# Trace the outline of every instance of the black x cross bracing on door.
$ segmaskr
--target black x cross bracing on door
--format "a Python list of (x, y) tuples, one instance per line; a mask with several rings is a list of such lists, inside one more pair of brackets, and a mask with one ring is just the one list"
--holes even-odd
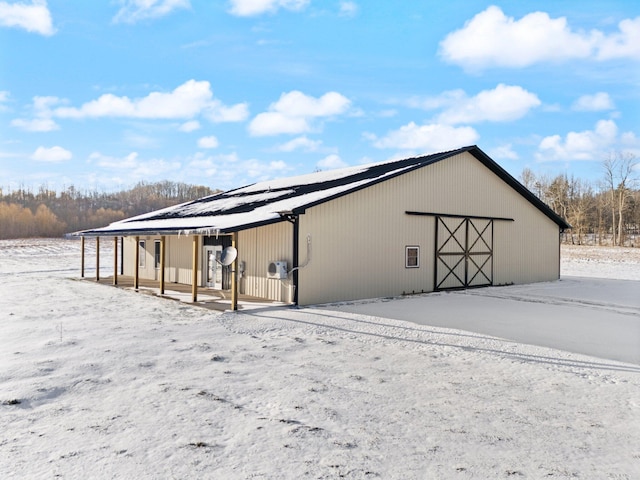
[(457, 289), (493, 285), (493, 219), (477, 218), (436, 216), (436, 229), (435, 290)]

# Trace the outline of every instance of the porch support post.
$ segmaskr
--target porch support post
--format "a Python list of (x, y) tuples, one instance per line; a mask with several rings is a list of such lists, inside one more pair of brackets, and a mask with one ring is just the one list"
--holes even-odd
[(139, 274), (140, 252), (140, 237), (136, 235), (135, 240), (135, 254), (134, 277), (134, 289), (137, 291), (139, 288)]
[(165, 254), (166, 240), (166, 236), (162, 235), (160, 242), (160, 287), (159, 285), (160, 291), (160, 295), (164, 295), (165, 287)]
[(114, 263), (113, 280), (113, 284), (115, 287), (118, 283), (118, 238), (116, 235), (114, 238)]
[[(231, 310), (235, 312), (238, 308), (238, 259), (237, 256), (232, 264), (231, 275), (232, 292), (231, 293)], [(232, 247), (237, 249), (238, 245), (238, 233), (233, 231), (232, 238)]]
[(99, 282), (100, 278), (100, 237), (96, 235), (96, 282)]
[(81, 238), (81, 278), (85, 278), (85, 238), (83, 235)]
[(197, 282), (198, 260), (198, 248), (199, 246), (198, 235), (194, 235), (193, 238), (192, 266), (192, 301), (193, 303), (197, 302), (198, 286)]

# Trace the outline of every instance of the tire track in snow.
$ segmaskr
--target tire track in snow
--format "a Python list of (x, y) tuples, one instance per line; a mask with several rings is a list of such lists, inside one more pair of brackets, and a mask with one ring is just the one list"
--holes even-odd
[(483, 297), (487, 297), (500, 299), (560, 306), (575, 306), (625, 315), (640, 317), (640, 308), (631, 306), (612, 303), (607, 303), (577, 299), (532, 295), (504, 294), (489, 292), (478, 292), (466, 291), (466, 295), (473, 295)]

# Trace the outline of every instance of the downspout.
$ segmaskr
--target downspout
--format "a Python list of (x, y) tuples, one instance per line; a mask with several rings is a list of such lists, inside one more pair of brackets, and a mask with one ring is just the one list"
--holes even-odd
[(299, 297), (298, 293), (299, 281), (298, 271), (300, 267), (299, 264), (299, 215), (289, 211), (285, 212), (278, 212), (282, 217), (292, 224), (293, 229), (292, 268), (288, 273), (291, 274), (293, 291), (293, 296), (292, 303), (297, 306)]
[(298, 270), (305, 267), (309, 264), (311, 257), (311, 234), (307, 235), (307, 257), (302, 265), (300, 265), (299, 252), (299, 223), (300, 219), (299, 214), (294, 214), (291, 212), (280, 212), (280, 215), (293, 225), (293, 250), (292, 248), (293, 264), (292, 269), (287, 272), (291, 275), (293, 288), (294, 290), (292, 303), (297, 306), (299, 302), (299, 279)]
[(299, 258), (299, 216), (295, 216), (297, 217), (293, 217), (293, 260), (292, 281), (294, 290), (293, 301), (294, 305), (298, 306), (299, 280), (298, 276)]
[(560, 228), (559, 230), (558, 243), (558, 275), (557, 279), (559, 280), (561, 277), (561, 254), (562, 234), (564, 233), (564, 229)]

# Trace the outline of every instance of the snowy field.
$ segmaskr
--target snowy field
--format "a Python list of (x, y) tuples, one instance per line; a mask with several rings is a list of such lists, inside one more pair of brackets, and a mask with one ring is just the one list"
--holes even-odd
[[(181, 303), (77, 280), (79, 265), (79, 242), (56, 240), (0, 241), (0, 478), (246, 479), (448, 479), (527, 478), (640, 479), (640, 365), (507, 341), (493, 336), (344, 311), (333, 307), (303, 308), (271, 308), (220, 314)], [(563, 248), (562, 275), (639, 281), (640, 249), (630, 250)], [(502, 299), (484, 295), (469, 295), (483, 301), (482, 315), (498, 315)], [(519, 294), (534, 297), (539, 286), (519, 287)], [(627, 316), (640, 323), (640, 315), (630, 307)], [(407, 300), (378, 301), (380, 306)], [(537, 303), (520, 302), (519, 309)]]

